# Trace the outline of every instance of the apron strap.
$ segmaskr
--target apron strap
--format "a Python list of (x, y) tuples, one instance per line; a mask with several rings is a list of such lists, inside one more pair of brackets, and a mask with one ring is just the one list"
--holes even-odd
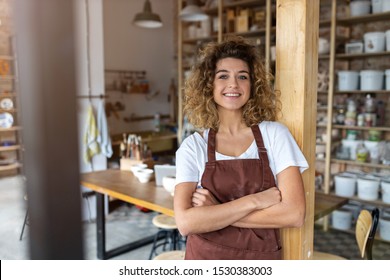
[(210, 128), (209, 130), (208, 137), (207, 145), (208, 147), (208, 151), (207, 153), (208, 157), (207, 161), (210, 162), (214, 162), (216, 161), (215, 150), (216, 152), (215, 145), (215, 141), (216, 133), (214, 129)]
[(260, 129), (258, 125), (252, 125), (251, 128), (254, 135), (255, 140), (258, 148), (259, 158), (263, 160), (269, 165), (268, 157), (267, 155), (267, 151), (265, 147)]

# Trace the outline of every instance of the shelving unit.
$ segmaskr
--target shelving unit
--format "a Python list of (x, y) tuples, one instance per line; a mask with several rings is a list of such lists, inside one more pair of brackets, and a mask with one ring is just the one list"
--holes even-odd
[[(215, 0), (215, 6), (209, 7), (203, 7), (204, 11), (209, 15), (209, 21), (199, 22), (186, 22), (178, 21), (178, 101), (178, 119), (183, 121), (182, 106), (183, 94), (182, 90), (184, 86), (185, 77), (187, 72), (193, 64), (200, 48), (206, 43), (213, 41), (221, 42), (224, 37), (231, 35), (238, 35), (252, 40), (258, 47), (265, 60), (266, 65), (272, 70), (274, 66), (271, 58), (271, 46), (275, 44), (275, 24), (271, 24), (275, 18), (275, 0), (237, 0), (233, 1), (221, 0)], [(179, 144), (182, 140), (183, 130), (183, 124), (180, 120), (178, 123), (178, 138)], [(187, 1), (178, 0), (178, 10), (181, 11)], [(243, 16), (243, 20), (244, 26), (237, 23), (238, 16)], [(239, 14), (249, 12), (249, 18), (245, 20), (245, 15)], [(257, 28), (253, 27), (257, 22)]]
[[(351, 130), (356, 131), (362, 135), (363, 140), (367, 140), (367, 135), (369, 131), (381, 132), (384, 141), (390, 141), (390, 127), (386, 124), (375, 126), (364, 126), (339, 124), (335, 121), (336, 113), (335, 109), (340, 105), (339, 100), (343, 98), (350, 98), (361, 101), (366, 94), (376, 95), (376, 99), (385, 102), (385, 108), (390, 99), (390, 91), (385, 89), (369, 91), (365, 90), (339, 91), (338, 86), (337, 71), (342, 70), (381, 70), (390, 69), (390, 51), (384, 51), (372, 53), (345, 53), (343, 46), (349, 41), (358, 40), (364, 42), (362, 33), (377, 31), (383, 32), (390, 29), (390, 12), (386, 12), (349, 17), (349, 1), (343, 0), (321, 0), (319, 5), (330, 13), (322, 13), (327, 14), (329, 18), (325, 18), (320, 21), (320, 34), (328, 40), (330, 44), (329, 53), (319, 55), (319, 62), (328, 72), (329, 81), (327, 90), (322, 89), (318, 91), (319, 103), (322, 108), (327, 107), (326, 113), (318, 111), (322, 116), (317, 127), (317, 145), (325, 145), (325, 157), (317, 160), (317, 166), (324, 175), (323, 185), (319, 191), (326, 193), (334, 194), (333, 176), (339, 172), (350, 171), (361, 171), (369, 173), (381, 173), (390, 178), (390, 166), (381, 163), (363, 162), (352, 160), (336, 159), (335, 150), (337, 146), (341, 145), (341, 139)], [(375, 206), (384, 209), (390, 209), (390, 204), (384, 202), (380, 199), (373, 201), (364, 200), (354, 195), (350, 200), (359, 202), (368, 208)], [(387, 112), (386, 119), (390, 118), (389, 112)], [(328, 228), (326, 220), (324, 224)]]
[[(22, 156), (23, 146), (21, 137), (20, 114), (17, 91), (17, 58), (14, 46), (14, 37), (12, 25), (10, 21), (10, 3), (6, 1), (2, 2), (3, 7), (1, 16), (2, 22), (0, 29), (0, 104), (5, 99), (12, 102), (12, 106), (6, 107), (0, 106), (0, 112), (1, 116), (4, 120), (6, 114), (10, 114), (13, 119), (12, 125), (3, 123), (0, 127), (0, 178), (3, 177), (16, 175), (20, 173), (22, 168)], [(8, 6), (6, 9), (4, 5)]]

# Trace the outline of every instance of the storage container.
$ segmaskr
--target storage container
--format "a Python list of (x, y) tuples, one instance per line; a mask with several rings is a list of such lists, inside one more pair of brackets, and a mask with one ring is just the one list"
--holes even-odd
[(364, 70), (360, 71), (360, 90), (366, 90), (370, 91), (374, 90), (381, 90), (385, 87), (383, 87), (384, 81), (384, 71), (376, 70)]
[(388, 70), (385, 70), (386, 79), (385, 80), (385, 88), (386, 90), (390, 90), (390, 69), (386, 69)]
[(371, 0), (372, 9), (372, 13), (381, 13), (382, 11), (382, 0)]
[(350, 2), (350, 15), (353, 16), (358, 16), (368, 14), (370, 13), (370, 8), (371, 2), (369, 1), (354, 1)]
[(337, 229), (344, 230), (348, 230), (351, 228), (352, 222), (352, 213), (350, 210), (341, 208), (332, 212), (332, 226)]
[(390, 217), (381, 217), (379, 220), (379, 234), (382, 239), (388, 241), (390, 241)]
[(377, 200), (379, 196), (379, 191), (380, 181), (379, 179), (374, 177), (375, 176), (366, 176), (364, 177), (359, 177), (357, 180), (357, 189), (358, 197), (365, 200)]
[(341, 173), (334, 176), (335, 184), (335, 194), (339, 196), (350, 197), (354, 196), (356, 192), (356, 184), (357, 180), (356, 176), (344, 173)]
[(359, 145), (363, 143), (363, 141), (361, 140), (354, 140), (342, 139), (342, 146), (347, 147), (350, 149), (350, 159), (352, 160), (356, 160), (356, 150)]
[(364, 50), (366, 53), (370, 53), (381, 52), (385, 50), (385, 32), (369, 32), (364, 34)]
[(357, 90), (359, 86), (359, 72), (355, 71), (339, 71), (338, 74), (338, 88), (340, 91)]
[(381, 188), (382, 198), (383, 202), (388, 203), (390, 204), (390, 180), (382, 180), (381, 183)]
[(345, 53), (350, 54), (359, 53), (363, 53), (364, 47), (364, 46), (363, 42), (355, 41), (357, 42), (350, 42), (345, 44)]

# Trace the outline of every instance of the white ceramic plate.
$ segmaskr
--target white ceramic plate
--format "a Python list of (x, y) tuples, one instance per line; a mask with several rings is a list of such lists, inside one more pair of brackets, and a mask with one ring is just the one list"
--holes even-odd
[(13, 107), (13, 103), (12, 99), (8, 98), (3, 98), (0, 102), (0, 108), (6, 110), (12, 109)]
[(12, 127), (14, 121), (13, 117), (10, 113), (4, 112), (6, 113), (0, 113), (0, 127), (3, 128), (8, 128)]

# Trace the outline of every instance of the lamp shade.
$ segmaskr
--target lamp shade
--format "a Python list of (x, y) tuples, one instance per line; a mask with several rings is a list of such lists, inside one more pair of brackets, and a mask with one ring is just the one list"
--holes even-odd
[(163, 26), (162, 22), (159, 15), (152, 12), (150, 0), (146, 0), (144, 6), (143, 12), (136, 14), (136, 15), (133, 21), (133, 24), (140, 27), (147, 28), (158, 28)]
[(190, 22), (195, 21), (202, 21), (208, 19), (208, 15), (197, 5), (195, 0), (187, 0), (187, 5), (180, 11), (179, 16), (182, 21), (186, 21)]

